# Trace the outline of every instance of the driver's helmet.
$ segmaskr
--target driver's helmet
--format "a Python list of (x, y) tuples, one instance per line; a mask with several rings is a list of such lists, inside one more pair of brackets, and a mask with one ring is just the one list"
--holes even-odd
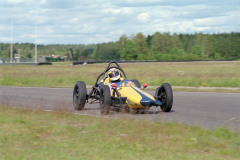
[(112, 81), (116, 81), (120, 79), (120, 74), (119, 70), (115, 68), (111, 68), (108, 72), (108, 76), (111, 82)]

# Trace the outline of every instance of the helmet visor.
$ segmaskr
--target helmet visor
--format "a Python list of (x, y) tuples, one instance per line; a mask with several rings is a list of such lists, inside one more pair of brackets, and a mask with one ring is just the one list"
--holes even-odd
[(112, 78), (119, 75), (120, 74), (119, 71), (113, 71), (115, 72), (111, 72), (109, 75), (110, 78)]
[(114, 77), (114, 73), (112, 71), (109, 75), (110, 78), (113, 78)]
[(120, 74), (119, 71), (115, 71), (115, 76), (118, 76)]

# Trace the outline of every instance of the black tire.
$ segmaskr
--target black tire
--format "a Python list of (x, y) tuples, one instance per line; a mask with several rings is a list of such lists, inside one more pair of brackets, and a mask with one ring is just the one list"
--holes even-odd
[(77, 110), (82, 110), (84, 108), (86, 101), (87, 95), (87, 91), (85, 82), (81, 81), (79, 81), (75, 84), (73, 94), (73, 101), (74, 109)]
[(131, 80), (135, 85), (136, 87), (141, 89), (141, 86), (138, 80), (134, 79), (132, 80)]
[(173, 94), (172, 90), (171, 85), (167, 83), (163, 83), (162, 86), (157, 88), (156, 91), (156, 98), (162, 102), (162, 105), (160, 106), (162, 111), (165, 112), (170, 112), (173, 104)]
[(109, 110), (111, 105), (111, 97), (110, 90), (109, 86), (105, 85), (104, 84), (101, 88), (100, 97), (99, 104), (100, 102), (100, 112), (102, 115), (106, 115), (109, 114)]

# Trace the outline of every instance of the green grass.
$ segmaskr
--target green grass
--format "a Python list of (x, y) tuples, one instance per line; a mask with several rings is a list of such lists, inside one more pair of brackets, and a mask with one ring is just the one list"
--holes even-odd
[[(120, 64), (125, 71), (129, 79), (138, 79), (142, 83), (147, 82), (149, 85), (158, 86), (165, 82), (167, 82), (174, 86), (218, 87), (240, 87), (240, 61), (236, 61), (226, 62), (222, 61), (220, 62), (168, 62), (142, 63)], [(0, 66), (0, 85), (15, 86), (26, 86), (63, 87), (72, 87), (78, 80), (85, 81), (87, 85), (93, 85), (97, 77), (105, 68), (108, 64), (100, 64), (78, 65), (74, 66), (69, 63), (56, 63), (51, 66)]]
[(169, 123), (152, 122), (141, 120), (119, 119), (112, 119), (101, 117), (92, 117), (76, 115), (62, 112), (46, 112), (33, 110), (15, 109), (7, 107), (0, 107), (0, 159), (12, 160), (13, 159), (58, 159), (71, 160), (78, 159), (91, 160), (98, 159), (110, 160), (114, 159), (135, 160), (167, 159), (171, 160), (181, 159), (212, 160), (239, 159), (240, 155), (240, 132), (232, 132), (225, 129), (209, 130), (198, 127)]

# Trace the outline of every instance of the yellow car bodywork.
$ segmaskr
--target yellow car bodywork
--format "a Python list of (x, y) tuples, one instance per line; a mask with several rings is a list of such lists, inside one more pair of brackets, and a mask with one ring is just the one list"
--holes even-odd
[[(134, 109), (145, 109), (157, 104), (161, 103), (161, 102), (157, 100), (151, 95), (135, 86), (135, 85), (132, 81), (121, 78), (120, 77), (120, 81), (116, 83), (117, 85), (117, 87), (116, 87), (121, 97), (127, 97), (127, 98), (126, 102), (129, 108)], [(110, 80), (109, 82), (109, 78), (106, 78), (104, 82), (104, 85), (108, 85), (111, 91), (111, 96), (114, 96), (112, 88), (112, 84), (113, 84)], [(116, 98), (116, 95), (115, 96)], [(159, 102), (156, 102), (157, 101)]]

